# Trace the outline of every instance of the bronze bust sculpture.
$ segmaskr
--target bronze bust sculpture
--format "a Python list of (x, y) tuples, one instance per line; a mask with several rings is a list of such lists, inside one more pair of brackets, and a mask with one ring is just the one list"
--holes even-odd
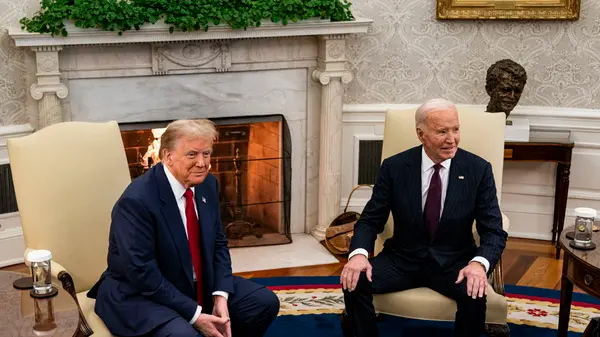
[(487, 71), (486, 82), (486, 90), (490, 98), (487, 108), (487, 112), (504, 112), (507, 118), (518, 102), (522, 93), (527, 80), (527, 75), (525, 69), (519, 64), (509, 59), (503, 59), (496, 62), (489, 67)]

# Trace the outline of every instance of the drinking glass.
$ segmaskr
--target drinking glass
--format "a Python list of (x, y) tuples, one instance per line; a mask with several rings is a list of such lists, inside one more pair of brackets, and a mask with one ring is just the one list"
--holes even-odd
[(52, 289), (51, 263), (52, 255), (50, 251), (46, 250), (35, 250), (28, 253), (27, 259), (30, 262), (33, 286), (33, 289), (36, 294), (45, 294), (49, 293)]

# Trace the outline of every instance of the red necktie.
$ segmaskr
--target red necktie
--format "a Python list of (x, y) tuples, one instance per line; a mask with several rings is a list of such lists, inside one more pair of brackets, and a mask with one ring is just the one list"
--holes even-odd
[(434, 172), (431, 178), (425, 205), (424, 214), (426, 226), (431, 237), (433, 237), (437, 229), (439, 222), (440, 218), (441, 202), (441, 192), (442, 188), (441, 179), (439, 173), (441, 166), (439, 163), (434, 166)]
[(196, 275), (197, 295), (198, 304), (202, 304), (203, 291), (202, 282), (202, 269), (201, 262), (200, 241), (199, 226), (193, 199), (193, 191), (188, 187), (184, 194), (186, 201), (185, 214), (186, 212), (186, 223), (188, 235), (188, 241), (190, 249), (194, 271)]

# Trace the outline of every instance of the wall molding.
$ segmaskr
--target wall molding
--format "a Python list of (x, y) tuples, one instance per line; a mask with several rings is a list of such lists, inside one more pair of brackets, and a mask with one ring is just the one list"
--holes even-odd
[[(600, 150), (600, 145), (600, 143), (586, 142), (575, 142), (575, 147), (577, 147), (579, 149), (585, 149), (596, 150)], [(598, 154), (600, 154), (600, 151), (599, 152)]]
[[(600, 132), (600, 110), (588, 109), (552, 107), (530, 106), (517, 106), (510, 115), (517, 117), (528, 118), (530, 122), (530, 128), (533, 130), (546, 130), (550, 131), (573, 130), (588, 132)], [(385, 114), (388, 109), (415, 109), (421, 104), (347, 104), (343, 106), (343, 123), (383, 123), (385, 120)], [(485, 111), (487, 105), (459, 104), (457, 105)]]
[[(511, 112), (511, 116), (536, 117), (547, 118), (576, 119), (600, 120), (600, 110), (594, 109), (588, 109), (560, 107), (526, 106), (524, 105), (519, 105)], [(421, 104), (345, 104), (342, 111), (349, 113), (370, 113), (377, 112), (384, 113), (389, 109), (415, 109)], [(487, 105), (479, 104), (457, 104), (457, 105), (485, 111)]]
[(3, 236), (2, 237), (2, 233), (6, 230), (14, 228), (21, 228), (21, 224), (19, 212), (10, 212), (12, 213), (8, 213), (0, 214), (0, 240)]
[[(555, 186), (519, 184), (504, 183), (502, 187), (502, 194), (508, 194), (532, 196), (538, 196), (554, 198), (555, 190)], [(571, 188), (569, 190), (569, 199), (575, 199), (595, 201), (600, 201), (600, 190), (595, 190)]]
[(512, 237), (538, 240), (551, 241), (552, 237), (552, 233), (551, 232), (547, 233), (541, 233), (519, 232), (512, 232), (509, 228), (508, 234), (509, 238)]
[(4, 230), (0, 230), (0, 267), (12, 265), (24, 262), (24, 242), (22, 229), (20, 226), (18, 227), (9, 228)]
[[(0, 267), (23, 263), (24, 241), (19, 212), (10, 213), (0, 214)], [(9, 160), (7, 146), (7, 141), (9, 138), (25, 136), (34, 132), (34, 128), (29, 124), (14, 125), (0, 126), (0, 165), (9, 164)]]
[[(529, 196), (536, 197), (547, 197), (554, 198), (554, 186), (533, 185), (519, 184), (503, 184), (502, 194), (508, 194)], [(569, 199), (576, 199), (594, 201), (600, 201), (600, 191), (595, 190), (573, 189), (569, 189)], [(359, 198), (353, 197), (347, 207), (363, 208), (369, 200), (371, 192), (369, 190), (366, 194)], [(344, 207), (348, 199), (349, 198), (345, 197), (340, 199), (340, 206)], [(551, 215), (554, 213), (532, 212), (527, 212), (528, 214)], [(573, 211), (568, 208), (566, 212), (566, 216), (573, 216)], [(510, 212), (523, 212), (509, 209), (503, 209), (503, 211)]]
[(23, 232), (21, 227), (17, 227), (9, 228), (8, 229), (0, 231), (0, 241), (8, 239), (15, 238), (23, 237)]
[(29, 124), (21, 124), (17, 125), (0, 126), (0, 165), (7, 164), (9, 163), (7, 145), (7, 139), (10, 138), (24, 136), (29, 134), (33, 132), (34, 128)]
[[(514, 232), (509, 229), (508, 231), (509, 237), (523, 238), (527, 239), (544, 240), (550, 241), (552, 238), (552, 234), (550, 231), (541, 233), (529, 232)], [(348, 209), (356, 211), (360, 213), (370, 198), (353, 198), (348, 205)], [(565, 227), (569, 227), (569, 219), (574, 217), (574, 209), (567, 209), (565, 219)], [(527, 214), (541, 215), (548, 216), (548, 215), (552, 216), (552, 213), (547, 214), (542, 212), (537, 212), (533, 211), (531, 212), (527, 212)], [(503, 213), (510, 217), (507, 213), (523, 213), (518, 211), (511, 211), (508, 209), (502, 209)], [(346, 204), (347, 198), (343, 198), (340, 202), (340, 208), (343, 209)]]

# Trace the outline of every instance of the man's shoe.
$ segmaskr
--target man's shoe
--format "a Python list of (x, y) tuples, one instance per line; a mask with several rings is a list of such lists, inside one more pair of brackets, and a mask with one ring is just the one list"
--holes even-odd
[(348, 315), (344, 309), (340, 317), (341, 321), (341, 326), (342, 332), (344, 337), (354, 337), (354, 332), (352, 327), (352, 323)]

